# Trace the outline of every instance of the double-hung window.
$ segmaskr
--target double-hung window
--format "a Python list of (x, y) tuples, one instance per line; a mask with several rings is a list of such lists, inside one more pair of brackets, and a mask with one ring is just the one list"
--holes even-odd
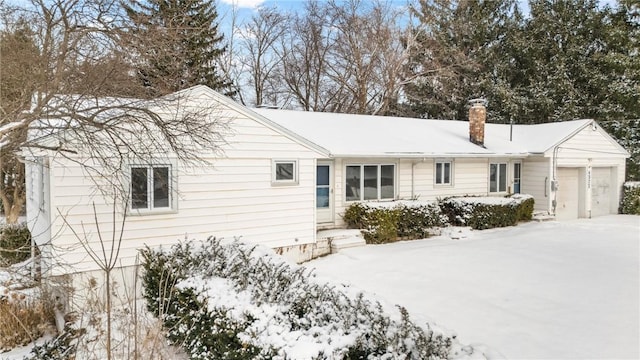
[(143, 166), (135, 165), (131, 167), (131, 201), (130, 205), (132, 210), (168, 210), (172, 208), (172, 198), (171, 169), (171, 165), (155, 165)]
[(435, 162), (435, 185), (452, 185), (452, 161), (439, 161), (439, 160)]
[(347, 165), (345, 172), (345, 201), (381, 200), (386, 199), (395, 199), (395, 165), (390, 164), (386, 165)]
[(489, 186), (489, 193), (507, 192), (507, 163), (490, 163)]

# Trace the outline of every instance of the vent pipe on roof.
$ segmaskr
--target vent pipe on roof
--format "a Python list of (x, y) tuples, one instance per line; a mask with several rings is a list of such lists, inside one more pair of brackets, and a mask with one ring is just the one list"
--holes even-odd
[(485, 99), (480, 98), (476, 99), (473, 99), (468, 102), (472, 105), (469, 110), (469, 138), (471, 142), (477, 145), (484, 146), (484, 138), (486, 118), (486, 108), (487, 100)]
[(510, 118), (510, 142), (512, 141), (513, 137), (513, 118)]

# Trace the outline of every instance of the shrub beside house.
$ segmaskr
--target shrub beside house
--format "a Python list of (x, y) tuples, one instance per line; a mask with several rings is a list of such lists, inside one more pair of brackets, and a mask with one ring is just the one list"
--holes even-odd
[(451, 197), (435, 202), (405, 201), (374, 203), (353, 203), (346, 210), (343, 216), (344, 220), (350, 228), (362, 229), (363, 235), (367, 243), (374, 244), (403, 240), (426, 238), (437, 228), (450, 225), (457, 226), (468, 226), (477, 230), (516, 225), (518, 222), (531, 220), (534, 208), (534, 198), (528, 195), (515, 194), (507, 197)]
[(619, 213), (624, 214), (631, 214), (640, 215), (640, 182), (626, 182), (623, 186), (622, 196), (619, 209)]

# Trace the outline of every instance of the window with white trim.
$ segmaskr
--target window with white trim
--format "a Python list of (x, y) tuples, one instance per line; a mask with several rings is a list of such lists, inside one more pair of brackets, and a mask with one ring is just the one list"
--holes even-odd
[(149, 165), (147, 166), (133, 165), (130, 172), (131, 178), (131, 200), (130, 205), (132, 210), (144, 211), (161, 210), (170, 210), (172, 207), (172, 202), (173, 192), (171, 178), (171, 165)]
[(452, 161), (435, 161), (435, 185), (452, 185)]
[(273, 160), (272, 167), (272, 184), (298, 184), (298, 162), (295, 160)]
[(507, 192), (507, 163), (490, 163), (489, 182), (489, 192), (494, 193)]
[(345, 171), (345, 201), (380, 200), (395, 199), (395, 164), (361, 165), (357, 165), (347, 165)]

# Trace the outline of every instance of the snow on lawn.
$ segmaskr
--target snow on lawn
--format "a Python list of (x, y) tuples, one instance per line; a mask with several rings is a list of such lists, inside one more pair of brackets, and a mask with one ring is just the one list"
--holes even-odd
[(427, 317), (440, 325), (455, 330), (461, 343), (484, 343), (511, 359), (581, 359), (590, 358), (607, 359), (640, 358), (640, 216), (612, 215), (596, 218), (561, 222), (527, 223), (516, 227), (470, 232), (466, 238), (455, 240), (442, 236), (421, 240), (347, 249), (336, 254), (307, 263), (307, 267), (315, 267), (317, 275), (335, 279), (374, 293), (388, 301), (406, 306), (410, 313)]

